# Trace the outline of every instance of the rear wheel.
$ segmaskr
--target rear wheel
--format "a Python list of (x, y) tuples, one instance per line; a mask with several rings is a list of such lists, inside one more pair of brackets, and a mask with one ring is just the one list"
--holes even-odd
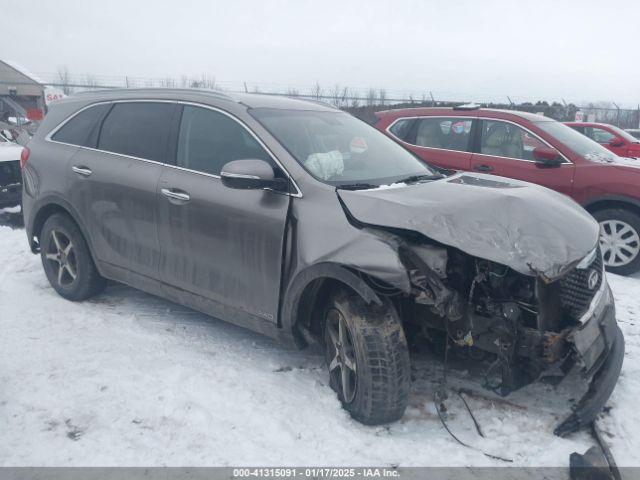
[(395, 309), (390, 303), (385, 301), (382, 306), (368, 304), (358, 295), (347, 290), (340, 290), (330, 297), (325, 313), (324, 336), (331, 387), (336, 391), (343, 406), (353, 418), (365, 424), (373, 425), (391, 422), (401, 418), (407, 406), (410, 386), (410, 363), (406, 339)]
[(605, 209), (597, 211), (593, 214), (600, 226), (600, 244), (605, 265), (608, 271), (627, 276), (640, 270), (640, 216), (630, 210), (614, 208), (616, 209)]
[(105, 286), (106, 282), (104, 278), (100, 276), (93, 262), (86, 242), (79, 228), (69, 216), (62, 214), (54, 214), (47, 219), (43, 226), (40, 238), (41, 258), (46, 275), (53, 288), (63, 297), (75, 301), (81, 301), (100, 292)]

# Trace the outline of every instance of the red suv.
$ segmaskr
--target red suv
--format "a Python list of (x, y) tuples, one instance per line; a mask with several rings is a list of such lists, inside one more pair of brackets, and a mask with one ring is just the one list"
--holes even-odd
[(543, 116), (523, 112), (482, 109), (473, 105), (450, 108), (413, 108), (377, 112), (375, 126), (397, 140), (426, 162), (448, 169), (478, 171), (533, 182), (571, 196), (594, 216), (601, 226), (600, 240), (605, 263), (609, 271), (625, 275), (640, 271), (640, 160), (626, 159), (617, 156), (602, 146), (564, 124)]
[(566, 125), (583, 134), (619, 156), (623, 157), (640, 158), (640, 140), (629, 133), (615, 126), (601, 123), (573, 122), (566, 122)]

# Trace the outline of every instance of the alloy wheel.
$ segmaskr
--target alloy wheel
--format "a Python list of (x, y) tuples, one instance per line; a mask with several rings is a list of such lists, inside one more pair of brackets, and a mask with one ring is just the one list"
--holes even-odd
[(600, 244), (605, 265), (609, 267), (618, 267), (626, 265), (630, 263), (637, 257), (640, 252), (640, 237), (638, 233), (632, 226), (625, 222), (620, 220), (606, 220), (600, 222)]
[(330, 309), (326, 318), (326, 330), (327, 358), (330, 375), (340, 390), (344, 402), (351, 403), (355, 397), (357, 382), (357, 366), (354, 347), (350, 332), (344, 316), (336, 309)]
[(52, 230), (49, 243), (46, 247), (45, 254), (45, 259), (51, 263), (58, 285), (64, 287), (68, 287), (73, 284), (77, 277), (77, 261), (74, 246), (69, 237), (59, 230)]

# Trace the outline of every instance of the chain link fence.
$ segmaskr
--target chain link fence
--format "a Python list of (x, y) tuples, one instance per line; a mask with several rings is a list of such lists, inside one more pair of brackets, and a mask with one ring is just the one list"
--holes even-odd
[(382, 88), (355, 88), (336, 84), (330, 87), (319, 85), (288, 85), (248, 82), (220, 81), (210, 75), (171, 77), (148, 77), (93, 75), (72, 75), (64, 68), (55, 73), (42, 73), (37, 75), (45, 84), (59, 88), (67, 95), (75, 92), (97, 89), (124, 88), (193, 88), (219, 90), (229, 92), (252, 92), (301, 98), (328, 103), (338, 108), (348, 111), (358, 117), (369, 121), (373, 119), (373, 112), (385, 109), (425, 106), (449, 107), (471, 102), (477, 103), (484, 107), (525, 111), (540, 114), (561, 121), (576, 121), (576, 114), (585, 120), (612, 124), (624, 128), (640, 128), (640, 104), (636, 109), (620, 108), (613, 102), (599, 102), (583, 104), (568, 103), (564, 101), (539, 101), (534, 103), (522, 98), (504, 95), (493, 95), (463, 94), (451, 92), (421, 91), (395, 91)]

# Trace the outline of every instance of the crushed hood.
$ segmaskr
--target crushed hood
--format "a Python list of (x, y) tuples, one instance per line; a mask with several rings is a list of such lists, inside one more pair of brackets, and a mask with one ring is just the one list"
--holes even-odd
[(538, 275), (550, 280), (558, 277), (593, 250), (598, 243), (599, 227), (595, 220), (572, 199), (543, 187), (515, 180), (479, 174), (462, 173), (444, 179), (430, 182), (357, 191), (338, 190), (339, 196), (354, 219), (366, 224), (416, 231), (435, 241), (457, 248), (468, 254), (506, 265), (519, 272), (528, 275)]

